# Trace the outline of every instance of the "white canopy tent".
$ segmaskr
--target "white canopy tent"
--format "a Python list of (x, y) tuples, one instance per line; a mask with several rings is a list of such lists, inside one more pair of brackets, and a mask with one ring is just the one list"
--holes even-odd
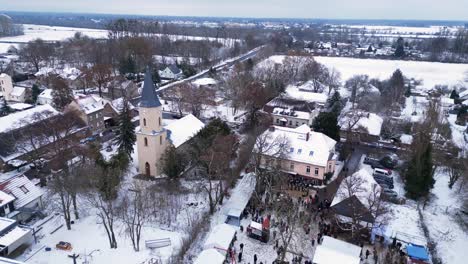
[(227, 224), (222, 224), (215, 226), (209, 235), (204, 245), (204, 249), (208, 249), (213, 248), (217, 249), (221, 251), (226, 251), (229, 249), (234, 238), (236, 233), (236, 229), (232, 226)]
[(208, 249), (204, 250), (199, 254), (194, 263), (195, 264), (223, 264), (225, 259), (225, 256), (224, 256), (215, 249), (211, 248), (213, 249)]
[(314, 255), (313, 262), (315, 264), (334, 264), (338, 263), (343, 264), (359, 264), (360, 262), (361, 247), (327, 236), (324, 236), (322, 244), (318, 245)]

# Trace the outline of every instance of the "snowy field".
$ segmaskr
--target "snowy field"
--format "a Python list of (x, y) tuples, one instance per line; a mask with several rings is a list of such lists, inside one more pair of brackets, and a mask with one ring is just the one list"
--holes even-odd
[[(468, 71), (468, 64), (458, 64), (431, 62), (422, 62), (394, 60), (364, 59), (351, 58), (317, 56), (313, 58), (318, 62), (326, 66), (330, 69), (334, 68), (341, 73), (341, 78), (343, 82), (355, 75), (366, 74), (371, 78), (388, 79), (396, 69), (400, 69), (406, 77), (423, 81), (423, 87), (429, 89), (439, 84), (453, 86), (451, 85), (468, 84), (464, 81), (465, 75)], [(260, 63), (265, 66), (268, 63), (282, 63), (285, 57), (282, 55), (275, 55)]]
[(396, 69), (400, 69), (405, 76), (409, 78), (413, 78), (417, 80), (423, 80), (423, 87), (429, 89), (439, 84), (444, 85), (455, 85), (463, 83), (465, 73), (468, 72), (468, 64), (456, 64), (432, 62), (423, 62), (392, 60), (363, 59), (332, 57), (324, 57), (319, 56), (314, 57), (316, 61), (323, 64), (328, 67), (337, 69), (341, 74), (342, 80), (344, 81), (350, 78), (354, 75), (361, 74), (366, 74), (373, 78), (385, 79), (389, 78)]
[[(46, 41), (61, 41), (74, 36), (77, 32), (81, 32), (82, 34), (91, 38), (95, 38), (100, 39), (107, 38), (108, 34), (107, 30), (94, 29), (51, 26), (24, 24), (24, 35), (0, 38), (0, 42), (12, 42), (10, 43), (0, 43), (0, 53), (6, 53), (9, 47), (12, 46), (18, 47), (22, 43), (26, 43), (32, 40), (40, 38)], [(236, 39), (210, 38), (195, 36), (167, 35), (172, 41), (179, 40), (202, 40), (217, 41), (227, 46), (232, 46), (236, 42), (240, 40)], [(160, 37), (165, 36), (161, 34), (155, 34)]]
[(24, 24), (24, 35), (0, 38), (0, 42), (13, 42), (11, 43), (0, 43), (0, 53), (5, 53), (10, 46), (14, 46), (18, 47), (20, 43), (26, 43), (30, 41), (35, 39), (40, 38), (47, 41), (60, 41), (69, 38), (73, 37), (77, 32), (81, 32), (82, 34), (92, 38), (106, 38), (108, 34), (106, 30), (79, 28), (62, 27), (50, 26), (38, 25)]

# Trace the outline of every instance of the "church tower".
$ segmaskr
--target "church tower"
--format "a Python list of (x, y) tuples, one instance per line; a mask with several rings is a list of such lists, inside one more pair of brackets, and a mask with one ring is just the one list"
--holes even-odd
[(150, 70), (148, 68), (145, 75), (144, 83), (141, 95), (141, 99), (139, 107), (140, 127), (136, 134), (137, 138), (137, 145), (139, 169), (139, 173), (144, 175), (156, 177), (161, 173), (159, 166), (161, 157), (165, 150), (167, 143), (167, 133), (162, 124), (162, 106), (156, 93)]

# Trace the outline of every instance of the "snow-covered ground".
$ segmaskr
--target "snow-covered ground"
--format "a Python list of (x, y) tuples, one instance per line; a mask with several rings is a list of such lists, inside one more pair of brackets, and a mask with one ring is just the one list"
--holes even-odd
[(92, 38), (107, 38), (108, 31), (106, 30), (79, 28), (62, 27), (54, 26), (35, 25), (29, 24), (24, 24), (24, 35), (8, 37), (4, 37), (0, 38), (0, 42), (13, 42), (11, 43), (0, 43), (0, 53), (5, 53), (10, 46), (18, 47), (20, 45), (17, 43), (26, 43), (30, 41), (35, 39), (40, 38), (46, 41), (60, 41), (69, 38), (73, 37), (77, 32), (81, 32), (82, 34)]
[[(422, 212), (424, 220), (419, 217), (418, 206), (417, 202), (407, 199), (405, 204), (399, 205), (395, 204), (391, 204), (391, 208), (392, 214), (388, 226), (394, 233), (402, 237), (406, 236), (417, 241), (427, 242), (422, 227), (422, 220), (428, 228), (431, 240), (437, 243), (436, 247), (438, 256), (444, 263), (451, 264), (465, 264), (468, 257), (468, 235), (467, 230), (464, 230), (455, 219), (457, 213), (461, 205), (456, 188), (448, 189), (448, 175), (442, 168), (438, 168), (435, 175), (436, 182), (431, 192), (433, 198)], [(393, 172), (395, 190), (400, 196), (404, 197), (404, 185), (397, 171)], [(361, 168), (372, 171), (370, 165), (361, 164)]]
[(323, 64), (328, 67), (337, 69), (341, 74), (342, 80), (344, 81), (350, 78), (354, 75), (362, 74), (366, 74), (373, 78), (386, 79), (390, 78), (392, 74), (396, 69), (400, 69), (405, 76), (409, 78), (413, 78), (417, 80), (423, 80), (422, 86), (427, 89), (433, 88), (436, 84), (452, 86), (463, 83), (464, 75), (468, 70), (468, 64), (458, 64), (431, 62), (420, 62), (412, 61), (390, 60), (366, 59), (315, 56), (316, 61)]
[[(468, 64), (456, 64), (450, 63), (428, 62), (393, 60), (365, 59), (338, 57), (333, 57), (315, 56), (314, 58), (317, 62), (321, 63), (331, 69), (335, 69), (341, 73), (341, 78), (343, 82), (355, 75), (365, 74), (372, 78), (389, 79), (395, 70), (400, 69), (406, 77), (423, 81), (422, 88), (430, 89), (439, 84), (453, 86), (451, 85), (468, 84), (464, 81), (465, 75), (468, 71)], [(285, 55), (274, 55), (263, 61), (258, 65), (261, 66), (270, 63), (283, 63)]]

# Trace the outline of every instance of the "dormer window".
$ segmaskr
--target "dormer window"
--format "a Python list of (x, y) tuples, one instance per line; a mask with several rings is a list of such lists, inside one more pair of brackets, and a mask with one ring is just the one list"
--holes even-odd
[(19, 187), (21, 191), (22, 190), (24, 193), (25, 194), (26, 194), (30, 191), (23, 185)]
[(313, 156), (314, 152), (315, 151), (310, 151), (309, 154), (309, 156)]

